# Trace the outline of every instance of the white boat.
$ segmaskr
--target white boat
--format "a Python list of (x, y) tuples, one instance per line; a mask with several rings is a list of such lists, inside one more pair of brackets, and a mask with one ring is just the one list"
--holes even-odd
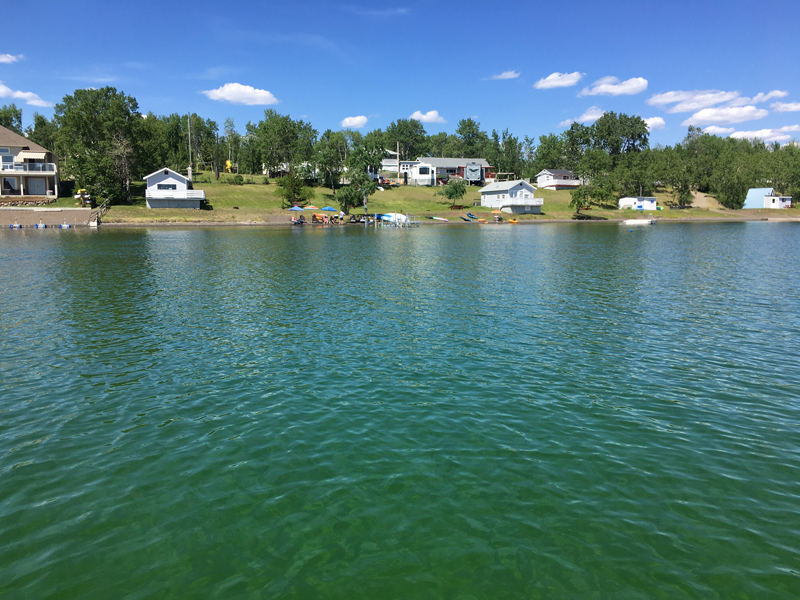
[(409, 220), (406, 215), (399, 213), (388, 213), (381, 216), (382, 220), (393, 223), (405, 223)]
[(624, 224), (629, 226), (638, 225), (654, 225), (657, 223), (656, 219), (630, 219), (624, 221)]

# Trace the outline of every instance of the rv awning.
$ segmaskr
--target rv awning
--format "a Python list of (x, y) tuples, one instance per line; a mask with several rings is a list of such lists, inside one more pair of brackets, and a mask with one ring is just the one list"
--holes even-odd
[(23, 150), (18, 154), (18, 158), (23, 160), (26, 159), (31, 159), (44, 160), (46, 156), (46, 152), (25, 151)]

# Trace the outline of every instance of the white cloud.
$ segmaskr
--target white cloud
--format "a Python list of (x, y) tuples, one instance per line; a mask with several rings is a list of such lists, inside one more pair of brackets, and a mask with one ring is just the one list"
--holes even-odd
[(765, 102), (773, 98), (782, 98), (788, 95), (787, 91), (775, 90), (768, 93), (759, 93), (752, 98), (743, 96), (737, 91), (725, 91), (713, 90), (673, 91), (654, 95), (646, 101), (647, 104), (665, 109), (669, 113), (693, 112), (719, 105), (723, 105), (727, 107), (738, 107)]
[(693, 112), (719, 104), (731, 101), (735, 99), (739, 96), (739, 92), (726, 92), (718, 90), (706, 90), (684, 91), (679, 90), (654, 95), (645, 102), (649, 105), (656, 106), (664, 109), (671, 104), (675, 104), (666, 111), (670, 113)]
[(716, 135), (723, 136), (728, 135), (734, 132), (736, 130), (733, 127), (727, 128), (716, 126), (708, 126), (703, 128), (703, 132), (712, 135)]
[(753, 131), (736, 131), (730, 134), (730, 138), (741, 139), (760, 139), (765, 142), (788, 141), (797, 136), (790, 135), (794, 133), (800, 132), (800, 125), (792, 125), (774, 129), (765, 129)]
[(433, 110), (423, 113), (418, 110), (413, 113), (409, 118), (412, 119), (417, 120), (423, 123), (445, 123), (447, 122), (444, 118), (440, 116), (437, 110)]
[(0, 81), (0, 98), (6, 98), (6, 97), (14, 99), (24, 100), (28, 105), (40, 107), (52, 107), (53, 104), (44, 100), (35, 93), (18, 91), (13, 90)]
[(367, 116), (361, 116), (347, 117), (341, 121), (340, 126), (344, 128), (358, 129), (364, 127), (368, 120)]
[(648, 81), (641, 77), (632, 78), (622, 82), (616, 77), (611, 76), (604, 77), (596, 81), (589, 87), (585, 88), (580, 92), (579, 96), (609, 95), (613, 96), (624, 95), (633, 95), (638, 94), (646, 90), (648, 86)]
[(728, 103), (727, 106), (741, 106), (755, 104), (765, 102), (773, 98), (782, 98), (788, 95), (788, 91), (774, 90), (766, 94), (760, 93), (751, 98), (742, 96)]
[(277, 104), (279, 101), (272, 93), (268, 91), (237, 83), (227, 83), (221, 87), (213, 90), (200, 91), (211, 100), (247, 105), (268, 105)]
[(765, 117), (769, 114), (767, 110), (758, 108), (754, 106), (744, 106), (740, 107), (725, 107), (705, 108), (697, 112), (683, 122), (683, 126), (694, 125), (732, 124), (761, 119)]
[(548, 76), (537, 81), (533, 87), (539, 89), (547, 89), (569, 87), (576, 85), (584, 75), (584, 74), (577, 71), (572, 73), (563, 73), (555, 72)]
[(771, 105), (772, 109), (777, 112), (800, 112), (800, 102), (788, 103), (776, 102)]
[(605, 111), (597, 106), (593, 106), (588, 109), (580, 116), (575, 119), (568, 119), (559, 123), (559, 127), (567, 127), (571, 125), (575, 122), (588, 123), (592, 123), (601, 117), (607, 111)]
[(666, 125), (664, 119), (660, 117), (653, 117), (644, 119), (645, 123), (646, 123), (649, 131), (664, 129)]
[(490, 79), (494, 80), (498, 80), (515, 79), (519, 77), (520, 73), (514, 70), (506, 71), (499, 74), (491, 76)]
[(0, 54), (0, 64), (9, 64), (14, 63), (22, 59), (23, 55)]

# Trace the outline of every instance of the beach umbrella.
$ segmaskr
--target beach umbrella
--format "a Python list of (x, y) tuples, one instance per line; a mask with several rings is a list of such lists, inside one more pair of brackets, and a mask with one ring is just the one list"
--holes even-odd
[(310, 206), (308, 206), (304, 207), (304, 210), (321, 210), (317, 207), (312, 205)]
[(496, 209), (492, 211), (491, 210), (492, 214), (502, 214), (502, 211), (498, 209)]
[(303, 208), (298, 206), (294, 206), (288, 209), (290, 211), (303, 211)]
[(334, 211), (338, 210), (330, 206), (326, 206), (319, 210), (326, 211), (332, 211), (336, 212)]

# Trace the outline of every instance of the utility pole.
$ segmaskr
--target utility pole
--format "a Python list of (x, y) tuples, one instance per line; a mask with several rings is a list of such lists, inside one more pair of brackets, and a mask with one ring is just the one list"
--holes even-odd
[(188, 127), (188, 157), (189, 159), (187, 173), (189, 181), (192, 181), (192, 162), (191, 139), (191, 113), (189, 113), (187, 117)]
[(215, 168), (215, 172), (216, 180), (219, 181), (219, 135), (217, 131), (216, 138), (216, 151)]
[(396, 142), (396, 146), (397, 154), (396, 153), (397, 161), (397, 184), (399, 187), (400, 183), (400, 177), (401, 169), (400, 162), (399, 141)]

